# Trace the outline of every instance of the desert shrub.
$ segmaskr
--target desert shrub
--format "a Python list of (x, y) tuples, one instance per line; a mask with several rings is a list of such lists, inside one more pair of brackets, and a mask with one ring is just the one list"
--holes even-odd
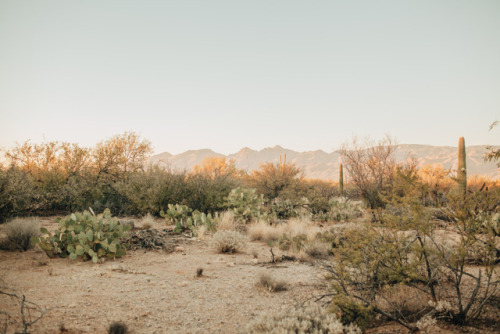
[(227, 197), (232, 190), (240, 185), (239, 179), (231, 176), (221, 175), (214, 177), (204, 174), (189, 174), (186, 179), (186, 195), (182, 202), (194, 210), (197, 210), (201, 212), (215, 212), (224, 209), (225, 198)]
[(247, 327), (247, 332), (252, 333), (313, 333), (317, 334), (321, 333), (330, 334), (361, 334), (361, 330), (354, 325), (343, 325), (335, 314), (329, 312), (324, 308), (317, 304), (310, 302), (302, 305), (290, 306), (284, 306), (280, 309), (276, 311), (268, 311), (257, 316)]
[(271, 220), (277, 222), (299, 217), (304, 218), (310, 219), (312, 217), (310, 209), (308, 205), (309, 201), (306, 197), (290, 199), (289, 198), (277, 197), (271, 201), (271, 211), (270, 216)]
[(246, 237), (240, 233), (236, 231), (217, 231), (213, 236), (211, 241), (211, 245), (214, 250), (219, 253), (234, 253), (243, 249), (246, 247), (247, 241)]
[(320, 232), (316, 235), (316, 239), (329, 244), (332, 248), (336, 248), (342, 245), (346, 238), (345, 233), (350, 230), (358, 230), (360, 227), (360, 225), (355, 223), (344, 223), (340, 224), (336, 224), (324, 232)]
[(240, 187), (236, 188), (231, 190), (231, 191), (225, 199), (224, 206), (228, 208), (233, 214), (235, 219), (242, 222), (247, 223), (253, 220), (256, 220), (264, 216), (263, 210), (263, 206), (264, 202), (263, 195), (259, 195), (256, 193), (256, 189)]
[(107, 329), (108, 334), (125, 334), (129, 333), (128, 327), (125, 323), (121, 322), (114, 322), (110, 324), (108, 330)]
[(342, 222), (349, 221), (361, 217), (363, 214), (363, 203), (359, 201), (354, 201), (349, 199), (345, 197), (337, 197), (329, 200), (329, 208), (326, 216), (328, 221)]
[(14, 166), (12, 166), (6, 169), (0, 167), (0, 222), (3, 222), (8, 219), (15, 216), (29, 215), (37, 210), (37, 199), (40, 195), (37, 191), (34, 179), (28, 174), (19, 168)]
[(4, 225), (4, 232), (7, 236), (7, 245), (9, 249), (16, 250), (20, 250), (25, 251), (32, 247), (31, 239), (39, 235), (40, 233), (40, 222), (35, 218), (17, 218)]
[(58, 228), (53, 235), (44, 228), (40, 229), (42, 233), (48, 235), (38, 238), (34, 238), (34, 242), (39, 244), (49, 257), (53, 257), (58, 254), (61, 257), (69, 256), (71, 260), (80, 257), (85, 260), (92, 259), (95, 264), (99, 258), (106, 257), (112, 259), (123, 256), (126, 252), (126, 247), (122, 240), (128, 235), (129, 225), (123, 226), (117, 219), (112, 218), (109, 210), (105, 210), (102, 214), (96, 215), (92, 212), (86, 211), (82, 213), (77, 212), (58, 220)]
[[(357, 231), (346, 231), (335, 252), (335, 261), (327, 266), (336, 298), (342, 302), (335, 302), (341, 309), (369, 309), (412, 330), (417, 330), (416, 324), (424, 314), (435, 314), (458, 324), (463, 324), (478, 318), (485, 306), (495, 294), (499, 285), (498, 270), (499, 251), (495, 239), (495, 234), (488, 224), (494, 220), (498, 199), (493, 193), (481, 192), (470, 192), (465, 196), (459, 193), (448, 195), (446, 213), (451, 219), (444, 228), (437, 225), (418, 194), (421, 189), (414, 178), (407, 178), (408, 183), (402, 192), (390, 198), (390, 202), (378, 217), (382, 219)], [(391, 300), (397, 285), (403, 291), (397, 301)], [(450, 304), (446, 311), (439, 311), (437, 305)], [(434, 306), (430, 310), (425, 307), (426, 302)], [(420, 291), (417, 297), (411, 292), (415, 289)], [(481, 264), (471, 268), (470, 263)], [(350, 307), (342, 306), (343, 302)]]
[(275, 278), (268, 273), (263, 272), (259, 274), (257, 282), (257, 286), (262, 288), (270, 292), (276, 292), (283, 291), (287, 290), (288, 286), (287, 282), (284, 280), (279, 280)]
[(358, 190), (370, 209), (375, 209), (380, 207), (384, 207), (385, 203), (381, 195), (382, 192), (386, 191), (392, 187), (392, 182), (396, 165), (395, 158), (396, 147), (393, 139), (388, 136), (374, 143), (367, 138), (362, 144), (355, 137), (350, 144), (346, 144), (341, 150), (343, 165), (347, 172), (350, 181)]
[(259, 170), (254, 170), (249, 174), (245, 180), (245, 184), (252, 188), (256, 189), (258, 193), (263, 195), (266, 199), (271, 201), (275, 198), (280, 196), (284, 198), (289, 198), (289, 195), (294, 195), (300, 187), (300, 184), (303, 178), (301, 169), (296, 167), (294, 163), (286, 163), (286, 157), (276, 164), (270, 163), (261, 164)]
[(327, 181), (312, 179), (306, 179), (301, 182), (302, 196), (308, 199), (308, 206), (310, 209), (312, 214), (320, 220), (322, 215), (327, 212), (329, 208), (329, 200), (330, 198), (339, 196), (339, 192), (338, 185), (331, 182)]

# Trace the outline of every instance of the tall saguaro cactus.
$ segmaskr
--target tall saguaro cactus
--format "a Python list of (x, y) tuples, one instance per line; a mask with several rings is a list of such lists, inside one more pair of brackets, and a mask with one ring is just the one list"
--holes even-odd
[(339, 173), (339, 190), (340, 196), (344, 196), (344, 192), (343, 175), (343, 168), (342, 164), (340, 164)]
[(465, 194), (466, 192), (467, 186), (467, 182), (466, 159), (466, 153), (464, 137), (460, 137), (459, 139), (458, 150), (458, 161), (457, 174), (458, 188), (459, 192)]

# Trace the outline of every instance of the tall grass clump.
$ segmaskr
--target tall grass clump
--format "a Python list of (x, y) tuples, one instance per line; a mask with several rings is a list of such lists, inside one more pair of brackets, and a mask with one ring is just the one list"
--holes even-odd
[(236, 231), (231, 231), (227, 230), (225, 231), (217, 231), (213, 236), (211, 241), (211, 245), (214, 250), (219, 253), (234, 253), (240, 251), (246, 247), (247, 241), (246, 237), (240, 233)]
[(4, 232), (7, 237), (6, 241), (3, 245), (2, 248), (13, 250), (18, 250), (25, 251), (31, 248), (33, 245), (30, 238), (40, 235), (40, 221), (36, 218), (17, 218), (4, 225)]

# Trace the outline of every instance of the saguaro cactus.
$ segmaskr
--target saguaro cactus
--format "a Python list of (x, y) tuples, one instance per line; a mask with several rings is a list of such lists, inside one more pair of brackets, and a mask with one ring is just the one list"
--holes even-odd
[(343, 175), (343, 168), (342, 164), (340, 164), (339, 173), (339, 190), (340, 196), (344, 196), (344, 192)]
[(458, 150), (458, 161), (457, 174), (458, 188), (459, 192), (465, 194), (466, 192), (467, 186), (467, 182), (466, 159), (466, 153), (464, 137), (460, 137), (459, 139)]

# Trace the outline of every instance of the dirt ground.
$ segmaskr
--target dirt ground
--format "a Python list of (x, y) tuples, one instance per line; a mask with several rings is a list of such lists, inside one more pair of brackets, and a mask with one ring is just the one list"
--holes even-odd
[[(0, 251), (0, 278), (3, 284), (44, 308), (51, 308), (44, 317), (30, 328), (31, 333), (107, 333), (108, 326), (115, 321), (125, 322), (132, 333), (245, 333), (247, 324), (259, 313), (272, 311), (284, 305), (302, 302), (327, 293), (328, 287), (321, 267), (308, 262), (286, 261), (274, 264), (270, 262), (271, 258), (269, 246), (261, 242), (250, 242), (244, 252), (233, 254), (216, 254), (207, 240), (178, 237), (173, 241), (177, 251), (155, 250), (151, 251), (139, 250), (130, 251), (122, 258), (98, 264), (59, 258), (50, 259), (38, 247), (26, 252), (10, 252)], [(263, 271), (288, 282), (288, 290), (280, 292), (270, 292), (256, 286), (257, 279)], [(485, 328), (436, 328), (432, 333), (497, 333), (497, 327)], [(12, 315), (20, 315), (19, 303), (2, 295), (0, 299), (0, 310), (6, 310)], [(407, 333), (401, 326), (389, 324), (381, 327), (370, 329), (367, 333)], [(56, 227), (54, 219), (44, 219), (43, 225), (52, 229)], [(14, 318), (10, 324), (8, 334), (21, 329), (13, 324), (20, 318)], [(204, 272), (199, 278), (196, 274), (200, 267)], [(274, 250), (277, 258), (284, 254)], [(165, 226), (153, 226), (159, 230)]]

